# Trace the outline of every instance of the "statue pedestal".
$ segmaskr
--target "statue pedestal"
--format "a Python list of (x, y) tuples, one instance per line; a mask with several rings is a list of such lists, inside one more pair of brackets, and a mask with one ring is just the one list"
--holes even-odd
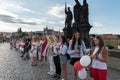
[(80, 35), (80, 36), (84, 41), (87, 47), (89, 46), (89, 32), (92, 26), (88, 24), (73, 24), (73, 29), (74, 31), (72, 32), (79, 31)]
[(71, 27), (70, 28), (66, 28), (66, 27), (62, 30), (64, 31), (64, 35), (66, 39), (71, 39), (72, 37), (73, 31)]
[[(68, 15), (70, 14), (66, 14), (66, 18), (65, 25), (66, 26), (63, 30), (64, 32), (64, 36), (67, 38), (65, 39), (72, 38), (72, 34), (76, 31), (78, 31), (80, 34), (80, 36), (84, 41), (87, 47), (88, 47), (89, 43), (89, 32), (92, 26), (89, 24), (89, 11), (88, 4), (86, 0), (83, 0), (83, 5), (80, 5), (80, 3), (78, 0), (74, 2), (76, 2), (76, 5), (74, 7), (74, 11), (73, 9), (74, 15), (74, 22), (72, 27), (70, 27), (71, 25), (72, 16), (71, 18), (72, 14), (72, 12), (70, 10), (69, 8), (69, 11), (71, 15)], [(66, 4), (65, 7), (65, 14), (66, 12), (67, 13)]]
[(86, 45), (86, 47), (89, 47), (89, 32), (92, 26), (88, 24), (73, 24), (73, 27), (67, 28), (66, 27), (63, 29), (65, 38), (67, 39), (71, 39), (74, 32), (77, 31), (80, 33), (80, 36), (84, 41)]

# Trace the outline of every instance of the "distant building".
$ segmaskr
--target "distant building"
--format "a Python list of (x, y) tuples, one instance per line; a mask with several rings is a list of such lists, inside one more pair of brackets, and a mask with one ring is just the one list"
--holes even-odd
[(106, 46), (113, 46), (114, 48), (118, 48), (118, 45), (120, 45), (120, 37), (119, 39), (117, 35), (109, 34), (102, 34), (104, 35), (100, 35), (103, 39)]
[(104, 34), (99, 36), (103, 37), (101, 38), (108, 39), (118, 39), (117, 35), (111, 34)]
[(10, 37), (11, 37), (11, 33), (9, 32), (0, 32), (0, 42), (3, 41), (9, 41)]
[(44, 30), (44, 34), (48, 33), (46, 34), (51, 35), (53, 32), (55, 35), (59, 35), (63, 34), (59, 31), (56, 31), (52, 29), (45, 28)]

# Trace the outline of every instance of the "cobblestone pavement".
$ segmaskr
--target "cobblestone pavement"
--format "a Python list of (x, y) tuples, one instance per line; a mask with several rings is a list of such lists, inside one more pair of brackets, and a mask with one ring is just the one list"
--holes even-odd
[[(20, 54), (21, 56), (20, 52), (17, 51), (13, 49), (14, 50), (11, 50), (9, 44), (5, 43), (6, 44), (1, 44), (0, 49), (0, 80), (54, 80), (54, 79), (50, 77), (52, 76), (47, 75), (48, 69), (49, 71), (48, 63), (44, 64), (43, 64), (39, 62), (38, 61), (38, 66), (34, 67), (31, 66), (30, 62), (31, 62), (30, 60), (26, 60), (26, 61), (21, 59)], [(109, 68), (108, 71), (108, 80), (120, 80), (120, 71), (113, 69)], [(72, 68), (71, 64), (70, 66), (68, 62), (68, 80), (73, 80)], [(93, 80), (88, 77), (88, 79), (86, 80)]]

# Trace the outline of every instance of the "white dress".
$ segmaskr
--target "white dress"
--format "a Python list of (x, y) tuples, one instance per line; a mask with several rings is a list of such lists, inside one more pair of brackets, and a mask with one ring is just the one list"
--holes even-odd
[(31, 49), (32, 53), (32, 57), (37, 57), (37, 42), (33, 42), (32, 45)]
[[(92, 64), (92, 68), (94, 68), (102, 70), (107, 69), (107, 65), (106, 62), (102, 62), (96, 59), (93, 59)], [(95, 49), (93, 53), (93, 54), (97, 54), (95, 53), (100, 49), (97, 47), (95, 47)], [(102, 58), (102, 52), (100, 52), (98, 56), (100, 58)]]

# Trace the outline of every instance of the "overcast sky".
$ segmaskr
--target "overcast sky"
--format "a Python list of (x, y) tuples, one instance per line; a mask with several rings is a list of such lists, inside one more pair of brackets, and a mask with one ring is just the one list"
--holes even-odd
[[(64, 12), (64, 5), (66, 1), (69, 7), (70, 6), (72, 11), (73, 11), (73, 7), (75, 4), (74, 0), (0, 0), (0, 31), (7, 31), (11, 32), (12, 31), (16, 31), (18, 27), (20, 27), (24, 30), (22, 31), (41, 31), (46, 25), (49, 28), (56, 30), (62, 30), (64, 26), (65, 15)], [(89, 5), (89, 13), (90, 13), (89, 17), (90, 23), (93, 27), (90, 32), (90, 33), (94, 33), (98, 34), (103, 33), (111, 33), (118, 34), (120, 33), (119, 29), (120, 31), (120, 5), (119, 7), (120, 0), (87, 0), (87, 1)], [(83, 4), (83, 0), (79, 0), (81, 4)]]

